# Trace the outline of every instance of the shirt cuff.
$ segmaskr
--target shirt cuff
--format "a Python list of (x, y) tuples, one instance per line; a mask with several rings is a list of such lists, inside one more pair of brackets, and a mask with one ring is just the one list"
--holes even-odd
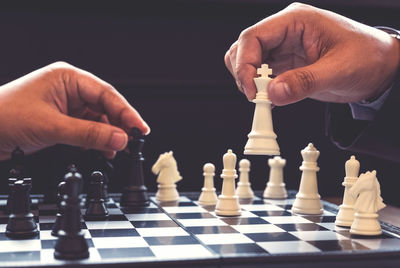
[(351, 109), (353, 119), (360, 120), (374, 121), (376, 115), (384, 103), (387, 97), (392, 89), (392, 86), (383, 93), (380, 97), (372, 102), (366, 102), (362, 101), (349, 103), (349, 105)]

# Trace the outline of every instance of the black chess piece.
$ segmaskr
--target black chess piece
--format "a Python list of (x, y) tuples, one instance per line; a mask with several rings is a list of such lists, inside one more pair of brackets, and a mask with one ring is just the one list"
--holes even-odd
[(85, 220), (105, 220), (108, 216), (108, 211), (105, 204), (105, 200), (102, 198), (103, 194), (103, 173), (96, 171), (91, 174), (90, 184), (88, 189), (89, 193), (88, 196), (90, 197), (85, 215)]
[(9, 192), (5, 209), (5, 213), (8, 214), (12, 213), (11, 212), (13, 197), (13, 186), (14, 184), (18, 179), (14, 177), (10, 177), (8, 180)]
[[(95, 150), (91, 150), (90, 153), (90, 160), (93, 164), (92, 163), (93, 168), (92, 170), (101, 172), (103, 175), (103, 181), (102, 198), (106, 203), (110, 201), (109, 195), (108, 194), (108, 190), (109, 178), (114, 168), (113, 165), (110, 160), (105, 157), (102, 152)], [(86, 198), (86, 207), (87, 207), (90, 197), (90, 193), (88, 190), (88, 195)]]
[(11, 212), (9, 216), (8, 223), (6, 227), (6, 235), (12, 238), (26, 238), (33, 237), (38, 234), (38, 230), (34, 216), (31, 212), (30, 207), (30, 191), (32, 186), (30, 181), (21, 180), (17, 180), (11, 185), (12, 191), (12, 199)]
[(149, 199), (146, 186), (144, 184), (144, 180), (143, 165), (144, 159), (142, 153), (144, 142), (144, 137), (139, 129), (133, 128), (131, 132), (132, 140), (128, 142), (129, 156), (131, 162), (129, 171), (127, 175), (127, 186), (124, 187), (120, 203), (121, 207), (143, 207), (148, 206), (150, 202)]
[(58, 211), (56, 215), (56, 220), (52, 228), (51, 235), (56, 236), (58, 236), (58, 231), (63, 228), (64, 219), (63, 216), (64, 212), (62, 207), (61, 204), (63, 197), (65, 193), (64, 186), (65, 188), (65, 181), (61, 181), (63, 182), (60, 182), (57, 188), (58, 190), (57, 198), (58, 200), (57, 204), (58, 208)]
[(80, 222), (81, 215), (80, 212), (80, 194), (82, 190), (82, 175), (74, 170), (70, 170), (73, 171), (68, 173), (65, 176), (65, 186), (63, 186), (63, 192), (65, 189), (65, 193), (62, 198), (61, 206), (64, 213), (64, 222), (58, 232), (58, 238), (56, 242), (54, 256), (57, 259), (63, 259), (67, 260), (88, 258), (89, 256), (88, 245), (84, 237), (84, 233), (81, 231)]

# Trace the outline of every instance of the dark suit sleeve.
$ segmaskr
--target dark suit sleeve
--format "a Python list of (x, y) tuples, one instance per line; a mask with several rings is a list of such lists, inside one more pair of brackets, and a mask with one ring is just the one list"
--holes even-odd
[(329, 103), (327, 108), (326, 117), (326, 133), (333, 143), (341, 149), (357, 152), (365, 153), (390, 160), (400, 162), (400, 74), (398, 74), (395, 82), (389, 95), (373, 121), (356, 120), (352, 118), (352, 114), (348, 104), (337, 104)]

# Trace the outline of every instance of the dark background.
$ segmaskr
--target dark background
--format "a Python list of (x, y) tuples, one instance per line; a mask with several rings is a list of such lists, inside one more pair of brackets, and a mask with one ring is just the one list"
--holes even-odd
[[(254, 106), (238, 91), (223, 62), (224, 53), (237, 38), (242, 30), (262, 19), (286, 7), (291, 1), (248, 1), (197, 0), (187, 1), (82, 1), (78, 2), (42, 1), (0, 3), (0, 83), (3, 84), (50, 63), (61, 60), (91, 72), (114, 85), (142, 115), (153, 130), (147, 138), (144, 152), (146, 184), (151, 192), (156, 190), (155, 176), (149, 170), (160, 153), (173, 150), (183, 180), (178, 185), (179, 191), (199, 191), (203, 185), (202, 167), (207, 161), (216, 164), (216, 174), (215, 183), (218, 190), (221, 186), (222, 156), (229, 147), (237, 154), (239, 161), (243, 156), (243, 150), (252, 121)], [(344, 163), (350, 156), (350, 152), (341, 151), (332, 145), (324, 133), (325, 104), (310, 100), (306, 100), (299, 103), (273, 109), (274, 130), (277, 134), (282, 156), (288, 160), (284, 175), (288, 189), (298, 189), (301, 160), (300, 151), (311, 141), (320, 151), (318, 181), (321, 196), (341, 196), (343, 191)], [(59, 145), (27, 157), (26, 162), (27, 173), (34, 178), (34, 192), (43, 192), (43, 189), (53, 188), (64, 173), (67, 165), (74, 162), (86, 173), (92, 169), (90, 158), (80, 149)], [(400, 5), (398, 1), (344, 1), (306, 1), (314, 5), (331, 10), (370, 25), (383, 25), (400, 28), (399, 14)], [(398, 191), (398, 176), (400, 169), (398, 164), (359, 154), (355, 154), (361, 163), (361, 171), (377, 169), (386, 203), (399, 204)], [(252, 167), (251, 180), (254, 189), (263, 190), (268, 177), (267, 157), (251, 156)], [(110, 186), (112, 191), (118, 192), (124, 183), (125, 173), (120, 161), (121, 157), (117, 156)], [(1, 192), (7, 192), (6, 180), (10, 162), (0, 162)]]

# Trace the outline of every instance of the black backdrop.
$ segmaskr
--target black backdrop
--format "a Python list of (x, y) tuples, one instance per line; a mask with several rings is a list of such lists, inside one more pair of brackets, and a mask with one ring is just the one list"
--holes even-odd
[[(160, 153), (173, 150), (180, 172), (184, 179), (177, 185), (180, 191), (199, 191), (203, 184), (202, 167), (206, 162), (213, 162), (217, 167), (215, 183), (218, 190), (221, 186), (222, 156), (229, 147), (238, 155), (238, 161), (243, 157), (243, 148), (251, 127), (254, 105), (246, 100), (238, 91), (223, 62), (225, 52), (242, 30), (263, 18), (284, 8), (291, 1), (225, 1), (219, 0), (199, 1), (83, 1), (79, 2), (41, 1), (2, 3), (0, 7), (0, 83), (4, 84), (33, 70), (59, 60), (65, 61), (95, 74), (114, 85), (142, 115), (152, 128), (152, 132), (146, 139), (144, 154), (146, 159), (145, 166), (146, 184), (152, 192), (156, 190), (155, 176), (149, 170)], [(310, 100), (306, 100), (299, 103), (273, 109), (274, 124), (283, 157), (288, 159), (284, 174), (288, 188), (297, 189), (301, 173), (298, 168), (301, 164), (300, 152), (310, 141), (320, 150), (319, 165), (321, 169), (318, 174), (320, 195), (325, 196), (341, 196), (343, 190), (341, 185), (344, 175), (344, 163), (352, 153), (336, 149), (324, 134), (324, 118), (325, 104)], [(78, 149), (59, 145), (27, 157), (27, 170), (34, 180), (34, 192), (42, 192), (44, 188), (54, 187), (69, 163), (74, 162), (85, 172), (91, 169), (91, 161)], [(307, 1), (317, 6), (329, 9), (370, 25), (384, 25), (400, 28), (398, 16), (400, 5), (397, 1), (360, 1)], [(377, 169), (385, 200), (389, 203), (400, 203), (396, 197), (397, 175), (400, 169), (397, 164), (356, 153), (361, 163), (361, 171)], [(268, 175), (267, 157), (248, 156), (252, 163), (251, 179), (254, 189), (260, 190), (264, 188)], [(110, 186), (112, 191), (119, 191), (124, 181), (125, 173), (118, 155), (114, 162), (115, 168)], [(7, 192), (6, 181), (9, 162), (0, 162), (1, 192)]]

